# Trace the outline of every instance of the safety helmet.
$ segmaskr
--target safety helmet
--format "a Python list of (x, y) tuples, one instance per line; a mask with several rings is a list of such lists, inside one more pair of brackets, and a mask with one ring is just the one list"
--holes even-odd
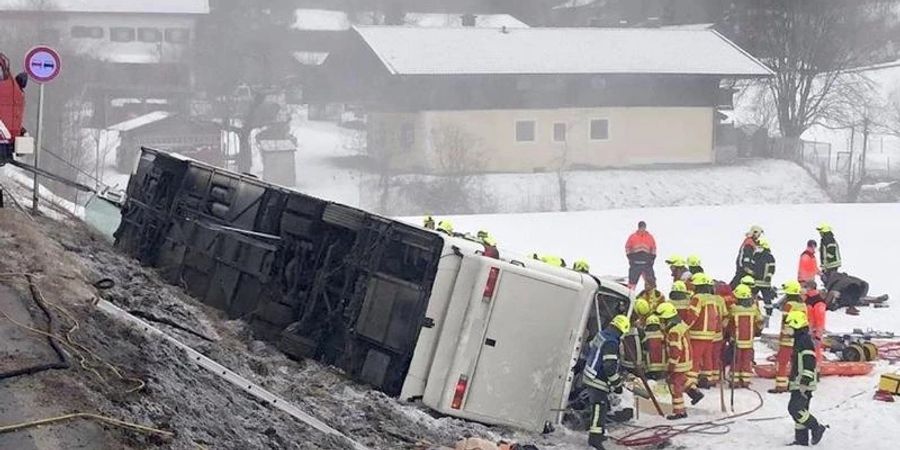
[(497, 245), (497, 241), (491, 236), (486, 236), (482, 238), (481, 239), (481, 240), (484, 244), (492, 247), (496, 247)]
[(485, 230), (478, 230), (477, 233), (477, 237), (481, 239), (483, 239), (489, 236), (489, 233)]
[(435, 229), (435, 220), (433, 216), (429, 215), (427, 215), (423, 220), (423, 227), (427, 229)]
[(668, 302), (663, 302), (658, 306), (656, 310), (656, 314), (662, 319), (666, 320), (670, 319), (674, 317), (678, 314), (676, 307), (672, 303)]
[(671, 292), (677, 292), (688, 293), (691, 291), (689, 291), (685, 282), (680, 280), (676, 280), (672, 285)]
[(671, 266), (686, 266), (685, 258), (679, 255), (671, 255), (665, 260), (666, 264), (667, 264)]
[(763, 228), (757, 225), (753, 225), (750, 229), (747, 234), (748, 236), (752, 236), (754, 238), (759, 238), (764, 232)]
[(820, 233), (824, 233), (831, 232), (832, 230), (831, 226), (828, 224), (823, 222), (815, 228)]
[(700, 266), (702, 265), (700, 257), (696, 255), (691, 255), (687, 257), (687, 265), (691, 267), (695, 267)]
[(787, 326), (793, 329), (799, 329), (808, 326), (809, 324), (808, 318), (806, 312), (801, 310), (791, 310), (786, 316), (784, 321)]
[(759, 246), (763, 249), (769, 250), (770, 248), (769, 240), (764, 237), (760, 237), (757, 242)]
[(589, 264), (586, 260), (582, 259), (578, 260), (576, 260), (573, 265), (573, 269), (578, 272), (587, 273), (589, 272), (590, 268)]
[(646, 319), (645, 324), (648, 325), (660, 325), (660, 317), (654, 314), (650, 314)]
[(444, 232), (448, 234), (453, 234), (453, 223), (448, 220), (442, 220), (438, 223), (437, 228), (437, 230), (440, 231)]
[(629, 333), (631, 325), (629, 320), (623, 315), (617, 315), (611, 320), (610, 324), (612, 325), (624, 334)]
[(786, 282), (781, 286), (785, 294), (790, 295), (800, 295), (802, 290), (802, 286), (800, 285), (799, 281), (795, 280), (791, 280)]
[(710, 286), (714, 283), (711, 277), (702, 272), (694, 274), (691, 278), (691, 283), (695, 286), (709, 285)]
[(638, 298), (635, 302), (634, 309), (640, 316), (645, 316), (651, 312), (651, 308), (649, 303), (646, 299), (642, 298)]
[(752, 291), (750, 286), (744, 284), (740, 284), (733, 290), (733, 294), (736, 299), (748, 299), (752, 298)]
[(749, 286), (750, 287), (755, 287), (756, 282), (755, 281), (754, 277), (751, 275), (744, 275), (740, 280), (740, 284)]

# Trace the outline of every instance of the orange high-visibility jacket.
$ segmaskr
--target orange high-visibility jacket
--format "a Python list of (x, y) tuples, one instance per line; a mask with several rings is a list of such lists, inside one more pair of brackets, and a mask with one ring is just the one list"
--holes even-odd
[(724, 304), (724, 299), (720, 296), (712, 294), (694, 294), (690, 301), (690, 305), (687, 311), (688, 320), (686, 322), (690, 324), (690, 333), (691, 339), (698, 340), (715, 340), (717, 336), (721, 334), (722, 330), (722, 325), (720, 312)]
[(648, 325), (645, 331), (643, 342), (645, 348), (645, 352), (648, 372), (660, 372), (668, 370), (668, 362), (666, 356), (666, 342), (665, 337), (658, 325)]
[(780, 337), (779, 342), (779, 346), (793, 347), (794, 340), (793, 337), (793, 331), (786, 323), (786, 317), (791, 311), (798, 310), (803, 311), (808, 313), (806, 304), (798, 298), (797, 300), (788, 300), (783, 303), (782, 308), (782, 320)]
[(731, 336), (734, 337), (737, 348), (746, 349), (753, 348), (753, 341), (755, 337), (760, 335), (763, 327), (763, 319), (758, 304), (755, 299), (749, 299), (750, 304), (738, 302), (731, 306), (731, 319), (729, 325)]
[(654, 237), (647, 230), (638, 230), (631, 234), (628, 238), (625, 245), (625, 251), (626, 255), (640, 252), (647, 253), (652, 255), (656, 255), (656, 245)]
[(798, 280), (802, 283), (815, 279), (819, 271), (817, 258), (813, 249), (808, 247), (800, 256), (798, 268)]

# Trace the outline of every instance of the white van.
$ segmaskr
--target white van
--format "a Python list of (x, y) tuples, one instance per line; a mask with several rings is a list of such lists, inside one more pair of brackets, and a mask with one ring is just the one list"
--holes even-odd
[[(403, 399), (421, 399), (424, 405), (444, 414), (490, 424), (512, 426), (540, 432), (549, 424), (557, 424), (566, 405), (573, 378), (573, 369), (588, 331), (596, 329), (594, 317), (599, 309), (607, 309), (628, 299), (628, 288), (613, 280), (604, 280), (563, 268), (555, 267), (530, 259), (499, 260), (480, 256), (478, 244), (448, 237), (425, 316), (433, 326), (421, 329), (401, 395)], [(610, 314), (600, 311), (601, 318)]]

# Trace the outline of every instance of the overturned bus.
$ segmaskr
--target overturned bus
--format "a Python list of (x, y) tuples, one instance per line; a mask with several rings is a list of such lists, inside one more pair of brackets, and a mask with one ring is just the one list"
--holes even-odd
[(136, 171), (131, 177), (119, 227), (115, 234), (115, 245), (147, 265), (157, 268), (170, 283), (185, 287), (190, 294), (234, 318), (245, 318), (260, 337), (275, 342), (284, 353), (299, 358), (315, 358), (344, 370), (351, 377), (406, 400), (417, 400), (440, 413), (487, 423), (540, 431), (560, 420), (572, 389), (575, 367), (585, 340), (614, 314), (628, 309), (628, 290), (621, 283), (522, 258), (495, 259), (484, 256), (478, 242), (442, 234), (301, 193), (166, 152), (143, 147)]

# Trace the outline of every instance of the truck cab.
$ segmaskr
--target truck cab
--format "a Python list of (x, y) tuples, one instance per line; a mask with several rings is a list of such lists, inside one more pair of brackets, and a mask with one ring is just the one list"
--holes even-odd
[(479, 253), (480, 245), (448, 237), (426, 312), (426, 326), (421, 329), (401, 394), (402, 399), (421, 399), (424, 405), (440, 413), (489, 424), (511, 426), (536, 431), (543, 431), (547, 424), (558, 423), (567, 403), (574, 376), (573, 370), (585, 339), (597, 329), (597, 316), (608, 321), (612, 310), (628, 300), (628, 289), (619, 283), (521, 257), (498, 259), (484, 257)]

